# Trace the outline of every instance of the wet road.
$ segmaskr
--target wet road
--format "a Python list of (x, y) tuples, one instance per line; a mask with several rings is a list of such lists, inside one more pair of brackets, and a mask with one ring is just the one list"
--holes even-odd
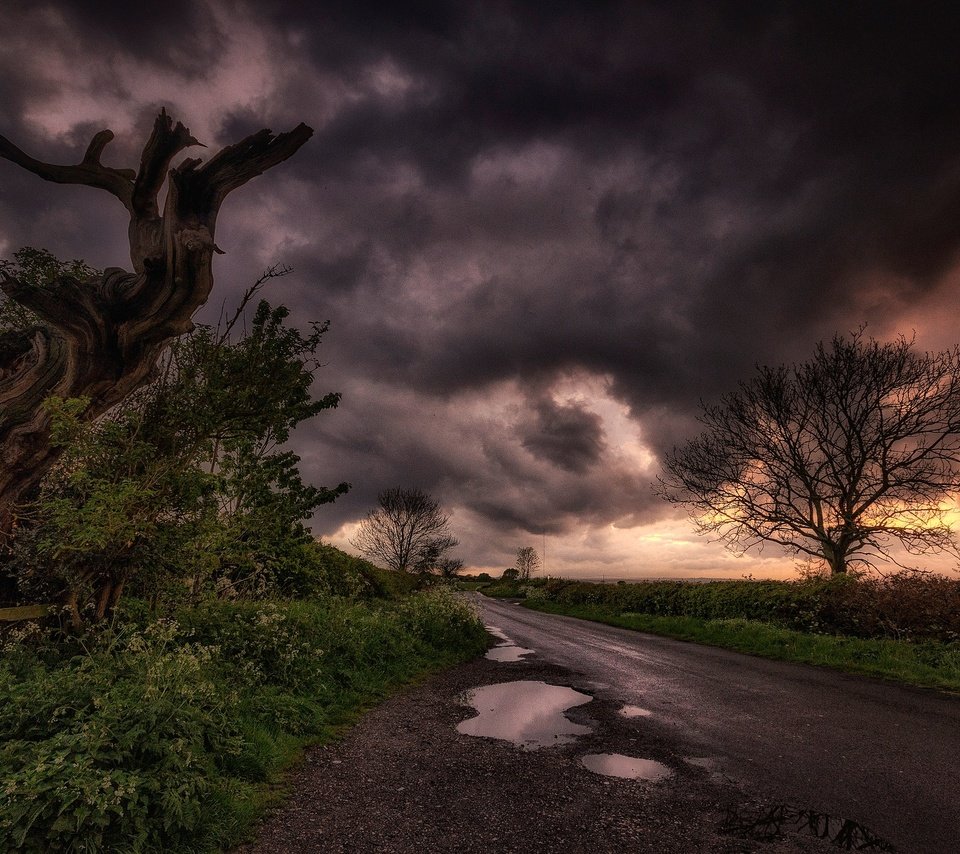
[(894, 843), (901, 852), (960, 852), (960, 697), (899, 686), (807, 666), (772, 661), (569, 618), (538, 613), (518, 606), (477, 596), (486, 623), (500, 628), (511, 639), (548, 661), (566, 667), (582, 678), (582, 686), (609, 701), (637, 706), (652, 713), (643, 720), (676, 745), (677, 756), (714, 758), (720, 771), (759, 796), (855, 820)]

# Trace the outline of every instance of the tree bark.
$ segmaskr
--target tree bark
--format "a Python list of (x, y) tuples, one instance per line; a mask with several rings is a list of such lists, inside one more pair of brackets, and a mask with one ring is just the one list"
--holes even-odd
[(823, 555), (830, 569), (831, 576), (843, 574), (847, 573), (847, 553), (846, 549), (842, 549), (832, 542), (826, 541), (822, 543)]
[[(48, 287), (29, 284), (2, 273), (0, 287), (8, 297), (34, 312), (42, 322), (32, 329), (0, 336), (0, 551), (9, 544), (17, 523), (17, 507), (36, 487), (59, 453), (50, 443), (50, 420), (42, 404), (49, 397), (90, 399), (85, 418), (95, 419), (150, 380), (159, 356), (171, 340), (194, 328), (190, 317), (206, 302), (213, 283), (212, 266), (216, 221), (222, 201), (233, 190), (294, 154), (313, 133), (305, 124), (279, 136), (266, 129), (220, 151), (209, 160), (186, 159), (171, 169), (172, 160), (187, 147), (201, 145), (180, 122), (175, 123), (163, 110), (157, 118), (137, 170), (108, 168), (100, 163), (101, 152), (114, 136), (108, 129), (95, 135), (79, 165), (55, 166), (34, 159), (0, 135), (0, 156), (51, 182), (92, 186), (113, 194), (129, 212), (129, 244), (133, 273), (109, 267), (99, 280), (80, 281), (63, 276)], [(158, 199), (164, 180), (170, 177), (162, 211)]]
[(111, 580), (105, 578), (101, 583), (97, 592), (97, 602), (94, 619), (98, 622), (103, 620), (107, 614), (108, 608), (112, 598), (113, 588), (113, 584)]

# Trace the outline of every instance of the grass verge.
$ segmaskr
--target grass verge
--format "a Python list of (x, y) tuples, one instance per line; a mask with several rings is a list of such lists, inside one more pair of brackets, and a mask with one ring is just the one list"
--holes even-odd
[(622, 613), (604, 606), (563, 604), (539, 600), (527, 600), (524, 607), (548, 613), (571, 616), (620, 627), (723, 648), (772, 659), (824, 666), (847, 672), (889, 679), (915, 686), (960, 691), (960, 645), (935, 642), (914, 643), (887, 639), (867, 639), (793, 631), (762, 622), (737, 618), (712, 620), (681, 616), (664, 616), (635, 613)]

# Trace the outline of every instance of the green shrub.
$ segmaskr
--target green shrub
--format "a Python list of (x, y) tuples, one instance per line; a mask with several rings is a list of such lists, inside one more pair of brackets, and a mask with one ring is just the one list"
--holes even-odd
[(52, 668), (40, 663), (20, 675), (0, 667), (0, 689), (6, 699), (0, 718), (0, 763), (5, 781), (0, 798), (0, 837), (21, 851), (137, 851), (174, 845), (193, 836), (202, 818), (202, 802), (215, 782), (217, 760), (240, 750), (237, 727), (229, 716), (229, 704), (236, 699), (210, 676), (215, 649), (182, 641), (177, 624), (163, 620), (142, 631), (128, 631)]
[(288, 571), (282, 589), (285, 594), (300, 598), (329, 594), (365, 598), (396, 598), (407, 595), (422, 587), (430, 578), (418, 574), (399, 572), (383, 569), (362, 558), (351, 555), (329, 544), (311, 542), (304, 548), (308, 559), (297, 567), (293, 567)]
[(431, 647), (439, 649), (455, 649), (458, 645), (466, 643), (482, 649), (486, 642), (486, 632), (474, 613), (461, 602), (443, 588), (435, 588), (404, 600), (398, 609), (404, 629)]
[(431, 666), (478, 653), (485, 647), (486, 633), (470, 608), (441, 589), (393, 602), (358, 603), (334, 597), (316, 601), (240, 603), (212, 602), (179, 614), (177, 620), (148, 620), (145, 607), (131, 602), (113, 629), (91, 639), (66, 641), (58, 647), (9, 642), (0, 663), (0, 850), (114, 852), (213, 850), (235, 842), (263, 799), (256, 786), (290, 762), (304, 742), (328, 732), (389, 687)]
[(508, 582), (500, 582), (484, 587), (482, 591), (484, 595), (494, 598), (525, 598), (525, 591), (522, 586), (514, 582), (506, 581)]

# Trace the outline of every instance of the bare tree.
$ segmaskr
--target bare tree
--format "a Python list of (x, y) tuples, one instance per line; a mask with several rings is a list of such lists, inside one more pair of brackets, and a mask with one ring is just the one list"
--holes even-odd
[[(206, 302), (213, 283), (211, 260), (218, 248), (214, 242), (217, 214), (227, 194), (294, 154), (313, 133), (305, 124), (278, 136), (265, 129), (219, 151), (206, 162), (189, 158), (170, 169), (173, 159), (187, 147), (200, 145), (186, 127), (161, 112), (145, 145), (138, 170), (103, 166), (100, 155), (114, 136), (108, 129), (95, 134), (79, 164), (66, 166), (40, 162), (0, 135), (0, 156), (47, 181), (95, 187), (114, 195), (129, 213), (129, 244), (133, 273), (110, 267), (100, 277), (81, 280), (64, 274), (45, 284), (19, 280), (5, 271), (0, 272), (0, 287), (7, 298), (22, 306), (37, 322), (0, 338), (0, 546), (7, 540), (16, 523), (15, 507), (39, 482), (59, 454), (49, 441), (50, 418), (42, 404), (49, 397), (90, 399), (84, 418), (96, 418), (148, 381), (162, 351), (171, 340), (192, 329), (191, 315)], [(166, 180), (168, 190), (161, 210), (159, 195)]]
[(667, 500), (687, 508), (702, 533), (715, 535), (738, 553), (768, 541), (826, 562), (833, 574), (844, 573), (853, 561), (873, 566), (878, 557), (893, 560), (888, 549), (895, 541), (915, 555), (946, 550), (957, 553), (947, 515), (949, 499), (957, 487), (960, 458), (960, 350), (919, 354), (903, 336), (890, 344), (864, 338), (862, 329), (848, 337), (836, 336), (828, 343), (819, 343), (811, 360), (789, 367), (759, 367), (757, 375), (715, 406), (702, 406), (704, 433), (666, 456), (659, 492)]
[(458, 545), (458, 541), (449, 534), (449, 519), (436, 500), (420, 490), (397, 488), (379, 493), (377, 507), (368, 513), (362, 522), (352, 544), (369, 558), (397, 571), (435, 571), (448, 551)]
[(527, 581), (538, 571), (541, 566), (541, 559), (536, 550), (532, 547), (527, 546), (518, 549), (516, 559), (516, 567), (518, 574), (518, 580), (523, 581)]
[(446, 557), (440, 559), (437, 563), (436, 569), (440, 576), (446, 579), (455, 579), (459, 577), (464, 567), (464, 563), (461, 559)]

